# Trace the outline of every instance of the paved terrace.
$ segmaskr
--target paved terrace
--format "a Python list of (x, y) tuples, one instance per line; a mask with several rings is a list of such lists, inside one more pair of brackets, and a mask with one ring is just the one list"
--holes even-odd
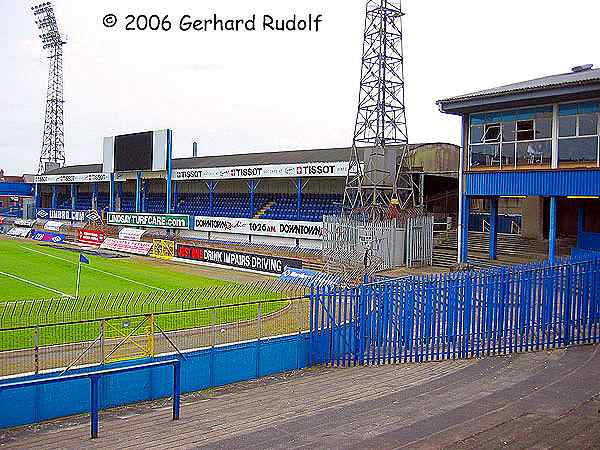
[(317, 368), (189, 395), (183, 398), (181, 422), (171, 422), (169, 400), (106, 411), (101, 414), (100, 438), (92, 442), (89, 438), (89, 418), (82, 416), (0, 433), (0, 448), (120, 448), (204, 448), (208, 449), (235, 448), (367, 448), (371, 449), (410, 448), (486, 449), (491, 448), (549, 448), (572, 449), (600, 448), (600, 347), (586, 346), (563, 350), (472, 360), (343, 369)]

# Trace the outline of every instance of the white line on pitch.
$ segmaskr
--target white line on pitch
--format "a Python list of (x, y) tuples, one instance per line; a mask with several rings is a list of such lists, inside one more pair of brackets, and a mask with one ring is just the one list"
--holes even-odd
[[(133, 283), (137, 284), (153, 289), (165, 292), (165, 290), (163, 289), (134, 280), (112, 273), (95, 268), (87, 264), (87, 269), (95, 271), (127, 281)], [(52, 258), (64, 261), (77, 266), (78, 263), (65, 258), (62, 258), (58, 256), (52, 255), (48, 253), (33, 249), (23, 246), (19, 246), (20, 248)]]
[(53, 292), (67, 297), (74, 298), (73, 296), (46, 286), (34, 282), (14, 275), (4, 272), (0, 271), (0, 275), (3, 275), (17, 280), (25, 283), (30, 284), (39, 288)]

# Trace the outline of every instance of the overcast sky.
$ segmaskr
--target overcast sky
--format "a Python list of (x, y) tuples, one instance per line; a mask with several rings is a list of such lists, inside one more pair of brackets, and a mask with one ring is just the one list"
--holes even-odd
[[(351, 144), (357, 105), (365, 0), (55, 0), (55, 7), (60, 27), (70, 40), (65, 48), (65, 125), (67, 164), (100, 162), (102, 136), (171, 127), (174, 131), (174, 156), (190, 156), (194, 139), (198, 141), (201, 154), (223, 154), (343, 146)], [(506, 0), (499, 2), (475, 0), (405, 0), (405, 66), (409, 139), (413, 142), (442, 141), (460, 143), (458, 119), (440, 114), (435, 104), (436, 99), (545, 75), (565, 72), (575, 65), (600, 62), (597, 30), (600, 4), (590, 0), (553, 1), (545, 0)], [(10, 174), (30, 173), (36, 170), (39, 157), (47, 78), (47, 63), (27, 0), (0, 0), (0, 167)], [(323, 14), (324, 20), (320, 33), (274, 33), (132, 32), (122, 31), (126, 14), (169, 14), (175, 29), (182, 14), (203, 18), (216, 13), (223, 18), (270, 14), (276, 16)], [(102, 17), (114, 12), (121, 22), (113, 29), (103, 28)]]

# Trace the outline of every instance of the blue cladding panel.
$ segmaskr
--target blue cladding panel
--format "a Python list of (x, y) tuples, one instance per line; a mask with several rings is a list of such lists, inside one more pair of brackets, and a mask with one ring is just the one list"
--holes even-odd
[(600, 170), (540, 170), (536, 171), (510, 172), (496, 172), (466, 173), (466, 195), (471, 196), (571, 196), (600, 196)]
[(0, 195), (7, 196), (33, 196), (34, 192), (34, 185), (26, 183), (0, 183)]
[(600, 233), (584, 232), (579, 235), (578, 243), (578, 247), (581, 249), (600, 251)]

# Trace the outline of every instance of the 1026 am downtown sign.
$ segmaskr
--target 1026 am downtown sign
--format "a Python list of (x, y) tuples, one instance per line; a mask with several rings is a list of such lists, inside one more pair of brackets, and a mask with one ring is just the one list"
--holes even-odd
[(194, 228), (196, 231), (211, 232), (218, 232), (239, 234), (268, 236), (318, 240), (322, 239), (324, 229), (322, 223), (318, 222), (288, 221), (275, 220), (255, 219), (219, 218), (212, 217), (196, 216), (194, 219)]

